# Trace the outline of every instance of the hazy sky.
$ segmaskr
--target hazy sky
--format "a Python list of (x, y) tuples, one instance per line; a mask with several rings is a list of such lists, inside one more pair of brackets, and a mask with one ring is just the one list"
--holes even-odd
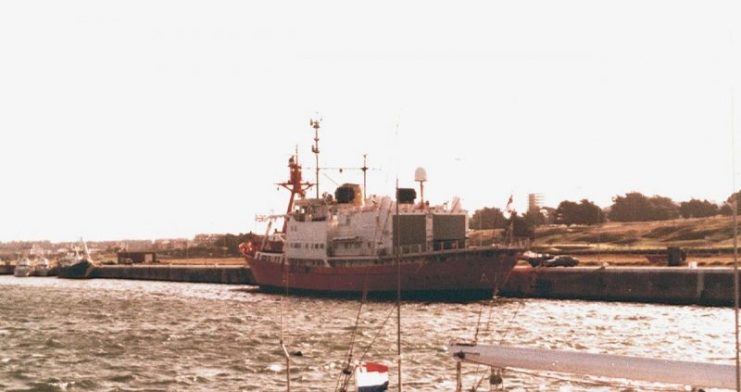
[[(542, 193), (547, 205), (586, 197), (606, 207), (613, 196), (633, 190), (685, 200), (694, 197), (722, 201), (732, 192), (731, 91), (741, 72), (741, 7), (739, 1), (538, 1), (484, 2), (168, 1), (4, 1), (0, 10), (0, 241), (19, 239), (72, 240), (82, 235), (90, 239), (189, 237), (200, 232), (243, 232), (255, 229), (254, 214), (283, 212), (289, 195), (273, 185), (287, 178), (286, 161), (297, 145), (304, 166), (312, 166), (310, 118), (318, 113), (324, 120), (321, 132), (322, 166), (360, 167), (363, 153), (369, 154), (369, 193), (392, 194), (397, 173), (402, 185), (412, 186), (415, 167), (424, 166), (428, 172), (427, 197), (437, 203), (459, 195), (469, 211), (484, 206), (502, 207), (511, 193), (522, 211), (528, 192)], [(326, 172), (335, 183), (363, 181), (358, 172)], [(334, 183), (322, 176), (323, 191), (334, 191)]]

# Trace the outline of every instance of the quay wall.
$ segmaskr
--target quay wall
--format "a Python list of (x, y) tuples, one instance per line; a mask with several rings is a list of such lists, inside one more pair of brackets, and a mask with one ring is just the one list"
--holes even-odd
[[(600, 267), (542, 268), (516, 267), (499, 294), (503, 297), (522, 298), (565, 299), (694, 305), (733, 306), (733, 269), (726, 267), (708, 267), (692, 269), (685, 267)], [(248, 266), (215, 266), (211, 265), (193, 266), (161, 265), (108, 265), (95, 268), (91, 278), (148, 280), (202, 283), (241, 284), (254, 285), (254, 279)]]
[(254, 280), (250, 269), (245, 266), (222, 266), (204, 265), (200, 266), (194, 265), (111, 265), (96, 267), (92, 273), (90, 278), (126, 279), (202, 283), (243, 284), (254, 284)]
[(499, 294), (505, 297), (562, 299), (570, 299), (696, 305), (729, 306), (733, 305), (733, 270), (727, 267), (719, 268), (653, 267), (573, 267), (571, 268), (516, 268)]

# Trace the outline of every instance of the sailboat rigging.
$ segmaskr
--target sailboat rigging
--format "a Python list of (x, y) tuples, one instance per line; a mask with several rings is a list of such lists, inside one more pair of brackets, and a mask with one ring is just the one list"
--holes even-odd
[(741, 358), (739, 352), (740, 343), (739, 324), (739, 299), (740, 291), (738, 257), (738, 226), (737, 222), (738, 208), (738, 198), (739, 192), (736, 187), (735, 174), (736, 176), (735, 163), (735, 118), (734, 91), (731, 87), (730, 101), (731, 99), (731, 133), (732, 175), (733, 203), (732, 207), (733, 211), (733, 246), (734, 250), (733, 255), (734, 289), (734, 322), (736, 374), (735, 372), (736, 384), (736, 391), (741, 392)]
[[(402, 375), (402, 360), (401, 337), (401, 261), (399, 256), (400, 250), (400, 230), (395, 230), (396, 241), (395, 252), (395, 256), (397, 268), (396, 306), (397, 312), (397, 350), (398, 388), (399, 392), (402, 392), (403, 388)], [(397, 176), (396, 185), (396, 220), (399, 221), (399, 206), (400, 202), (399, 187), (399, 181)]]
[[(262, 290), (290, 294), (303, 295), (347, 296), (363, 292), (379, 297), (396, 297), (397, 345), (397, 366), (399, 391), (403, 391), (401, 297), (452, 300), (488, 299), (505, 283), (522, 249), (489, 245), (472, 246), (467, 239), (468, 219), (457, 198), (451, 203), (435, 205), (426, 200), (420, 202), (415, 188), (400, 188), (397, 176), (395, 197), (367, 196), (367, 159), (363, 166), (363, 189), (357, 184), (342, 184), (333, 194), (319, 193), (319, 138), (320, 120), (311, 120), (314, 136), (312, 148), (316, 163), (316, 181), (312, 184), (303, 180), (297, 151), (289, 160), (289, 180), (278, 185), (289, 190), (291, 195), (285, 215), (269, 217), (268, 231), (258, 250), (247, 244), (240, 246), (257, 284)], [(286, 386), (290, 389), (290, 352), (286, 347), (284, 320), (281, 320), (281, 347), (286, 363)], [(368, 373), (386, 374), (384, 365), (363, 366), (354, 367)], [(284, 218), (283, 230), (270, 233), (272, 219)], [(423, 188), (427, 172), (418, 168), (415, 178)], [(306, 192), (312, 186), (317, 188), (316, 198), (308, 198)]]

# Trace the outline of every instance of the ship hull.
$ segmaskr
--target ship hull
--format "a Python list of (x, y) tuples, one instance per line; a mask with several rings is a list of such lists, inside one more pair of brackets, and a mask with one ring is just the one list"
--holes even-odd
[(14, 276), (17, 277), (29, 277), (31, 274), (31, 267), (25, 266), (17, 266), (14, 270)]
[(50, 275), (50, 270), (52, 270), (48, 267), (39, 267), (35, 268), (32, 274), (34, 276), (41, 277), (45, 277)]
[(489, 298), (505, 283), (516, 262), (517, 251), (513, 249), (490, 249), (460, 250), (400, 256), (401, 266), (397, 266), (392, 257), (346, 260), (329, 259), (329, 265), (319, 266), (306, 265), (299, 260), (289, 260), (287, 264), (262, 259), (258, 256), (249, 263), (256, 282), (263, 290), (294, 294), (332, 296), (356, 296), (365, 291), (372, 297), (395, 297), (397, 288), (397, 275), (400, 279), (402, 297), (408, 299), (447, 299), (451, 300)]
[(93, 264), (86, 260), (83, 260), (74, 264), (65, 266), (59, 266), (57, 274), (58, 278), (73, 279), (86, 279), (91, 277), (92, 272), (94, 268)]

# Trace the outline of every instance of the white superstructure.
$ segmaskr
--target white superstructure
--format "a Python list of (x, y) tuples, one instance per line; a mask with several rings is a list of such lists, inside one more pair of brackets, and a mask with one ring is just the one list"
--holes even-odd
[[(452, 211), (445, 205), (435, 206), (414, 203), (414, 190), (399, 190), (409, 195), (400, 203), (398, 223), (393, 221), (396, 210), (395, 202), (389, 197), (371, 197), (362, 201), (360, 186), (353, 184), (345, 184), (337, 189), (335, 197), (327, 196), (321, 199), (304, 199), (296, 202), (295, 210), (287, 216), (284, 250), (286, 257), (293, 260), (309, 260), (322, 264), (332, 258), (372, 258), (391, 255), (394, 243), (399, 242), (401, 253), (421, 253), (435, 250), (460, 248), (464, 247), (467, 227), (467, 214), (464, 210)], [(397, 238), (393, 235), (397, 225), (400, 229)]]

